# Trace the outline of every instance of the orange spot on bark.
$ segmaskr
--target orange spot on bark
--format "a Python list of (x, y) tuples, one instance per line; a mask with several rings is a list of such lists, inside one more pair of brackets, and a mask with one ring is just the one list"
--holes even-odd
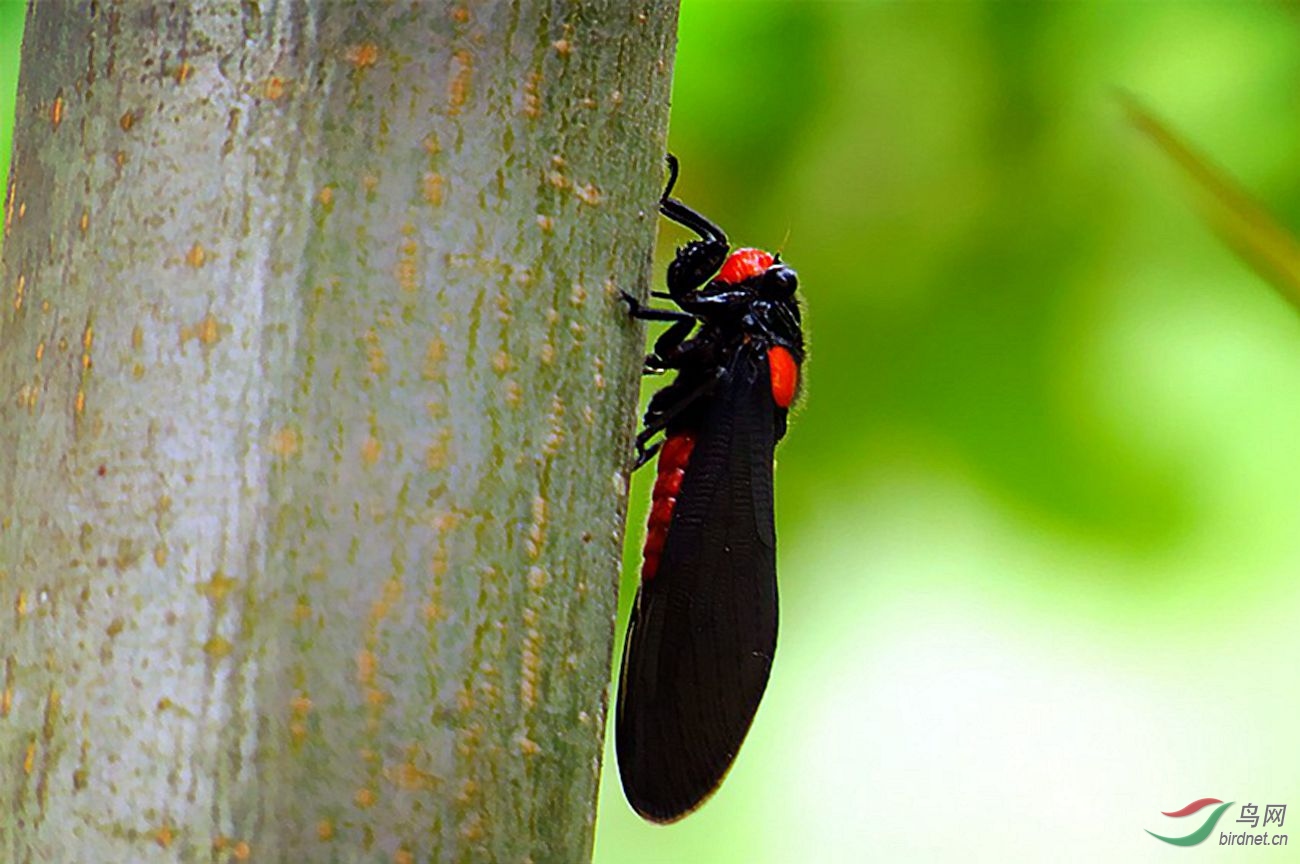
[(346, 61), (358, 69), (373, 66), (377, 63), (379, 52), (378, 46), (372, 42), (365, 42), (349, 46), (344, 55)]

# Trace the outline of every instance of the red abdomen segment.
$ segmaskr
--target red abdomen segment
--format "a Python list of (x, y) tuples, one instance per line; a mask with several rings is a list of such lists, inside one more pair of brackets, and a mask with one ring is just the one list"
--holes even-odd
[(657, 477), (653, 490), (645, 544), (642, 572), (642, 581), (648, 581), (655, 576), (671, 522), (671, 518), (695, 442), (694, 433), (679, 430), (667, 436), (659, 453), (657, 465)]

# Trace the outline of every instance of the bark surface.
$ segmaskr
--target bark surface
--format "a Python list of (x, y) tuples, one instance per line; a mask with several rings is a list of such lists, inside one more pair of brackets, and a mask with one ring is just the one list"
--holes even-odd
[(662, 171), (676, 3), (194, 2), (176, 4), (37, 2), (27, 20), (13, 162), (5, 201), (0, 361), (0, 859), (7, 862), (334, 861), (581, 861), (591, 852), (641, 334), (624, 316), (616, 292), (645, 290)]

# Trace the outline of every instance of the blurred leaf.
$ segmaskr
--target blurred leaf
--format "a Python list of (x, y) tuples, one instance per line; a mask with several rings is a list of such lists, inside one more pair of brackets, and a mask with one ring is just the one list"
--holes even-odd
[(1268, 281), (1292, 304), (1300, 310), (1300, 241), (1230, 177), (1197, 152), (1171, 129), (1149, 112), (1129, 94), (1121, 92), (1119, 98), (1131, 122), (1154, 141), (1185, 173), (1199, 193), (1203, 217), (1214, 231), (1258, 274)]

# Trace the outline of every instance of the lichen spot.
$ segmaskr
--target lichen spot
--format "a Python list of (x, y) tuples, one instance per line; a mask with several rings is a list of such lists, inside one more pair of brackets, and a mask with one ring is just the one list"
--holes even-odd
[(408, 294), (417, 291), (421, 281), (421, 270), (418, 258), (418, 246), (413, 242), (409, 242), (403, 246), (395, 268), (395, 278), (400, 289)]
[(422, 182), (422, 195), (426, 203), (435, 206), (440, 206), (444, 199), (444, 179), (442, 175), (436, 172), (428, 172), (423, 175)]
[(312, 701), (308, 696), (301, 694), (296, 694), (290, 701), (290, 707), (291, 711), (295, 717), (305, 717), (312, 709), (313, 705)]
[(201, 594), (218, 603), (224, 600), (238, 584), (236, 580), (225, 575), (219, 568), (213, 574), (208, 581), (199, 584), (198, 589)]
[(448, 87), (448, 114), (452, 116), (458, 115), (468, 100), (472, 81), (473, 67), (473, 55), (467, 50), (462, 49), (453, 55), (453, 70)]
[(55, 724), (59, 716), (61, 697), (59, 691), (51, 689), (48, 694), (45, 706), (42, 729), (42, 737), (47, 743), (54, 738)]
[(205, 346), (209, 346), (216, 343), (220, 338), (220, 328), (216, 319), (210, 313), (198, 324), (197, 337), (201, 344)]
[(357, 679), (361, 684), (366, 685), (370, 683), (373, 679), (377, 663), (374, 653), (366, 648), (358, 652), (356, 659), (357, 673)]
[(284, 458), (296, 455), (300, 448), (300, 438), (296, 429), (287, 426), (281, 428), (272, 434), (269, 444), (271, 451), (277, 456)]
[(535, 70), (529, 74), (525, 82), (522, 114), (531, 119), (535, 119), (540, 116), (540, 103), (539, 86), (541, 78), (540, 71)]
[(535, 496), (532, 505), (532, 520), (527, 532), (526, 541), (527, 552), (530, 558), (535, 560), (539, 557), (544, 546), (548, 520), (547, 515), (548, 503), (546, 498), (542, 496)]
[(358, 69), (368, 68), (376, 64), (379, 57), (379, 48), (375, 43), (367, 41), (347, 47), (344, 57), (347, 62)]
[(374, 806), (376, 802), (376, 795), (373, 789), (366, 787), (362, 787), (355, 792), (354, 799), (356, 806), (362, 809), (368, 809)]
[(316, 826), (316, 834), (319, 840), (323, 842), (331, 841), (335, 835), (335, 830), (333, 822), (328, 819), (321, 819)]
[(235, 843), (232, 850), (233, 858), (237, 861), (246, 861), (251, 859), (251, 845), (246, 841), (241, 840)]
[(266, 98), (273, 101), (282, 98), (287, 91), (287, 85), (285, 79), (278, 76), (271, 76), (264, 82), (263, 89), (263, 93)]
[(202, 319), (194, 325), (182, 325), (180, 332), (180, 341), (182, 346), (191, 339), (198, 341), (203, 347), (210, 347), (220, 340), (222, 327), (215, 317), (210, 312)]
[(230, 655), (233, 650), (233, 645), (227, 640), (219, 636), (214, 636), (206, 641), (203, 646), (204, 653), (214, 659), (221, 659)]
[(201, 268), (205, 263), (207, 259), (207, 253), (204, 247), (201, 243), (196, 241), (187, 252), (185, 256), (185, 263), (189, 266), (196, 269)]
[(476, 843), (481, 841), (486, 835), (486, 829), (483, 823), (483, 817), (479, 812), (473, 812), (462, 823), (459, 828), (458, 833), (462, 840), (471, 843)]
[(448, 460), (447, 443), (445, 438), (441, 437), (426, 448), (425, 461), (425, 466), (427, 470), (434, 471), (445, 468)]

